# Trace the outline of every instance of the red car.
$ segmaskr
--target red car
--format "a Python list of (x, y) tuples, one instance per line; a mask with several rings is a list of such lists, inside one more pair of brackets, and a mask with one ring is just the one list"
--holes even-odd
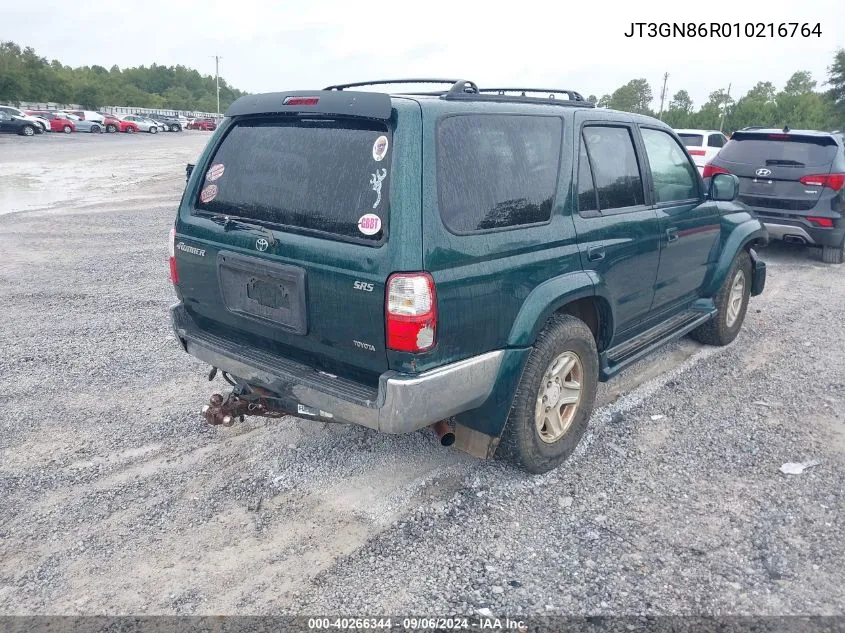
[(76, 131), (76, 126), (73, 120), (67, 118), (67, 116), (60, 112), (40, 111), (28, 111), (27, 114), (39, 116), (49, 120), (50, 124), (50, 128), (52, 132), (62, 132), (68, 134)]
[(122, 120), (111, 114), (101, 112), (97, 112), (105, 118), (104, 124), (107, 132), (109, 133), (114, 132), (120, 132), (135, 133), (139, 131), (137, 126), (134, 122)]
[(195, 119), (189, 126), (191, 129), (208, 131), (212, 131), (216, 130), (217, 126), (216, 122), (211, 119)]

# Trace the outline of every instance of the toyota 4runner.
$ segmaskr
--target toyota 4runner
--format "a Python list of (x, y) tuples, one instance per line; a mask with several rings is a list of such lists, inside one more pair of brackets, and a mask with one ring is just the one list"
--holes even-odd
[[(171, 309), (172, 326), (183, 349), (220, 372), (235, 388), (226, 398), (216, 393), (202, 411), (208, 423), (229, 425), (246, 415), (292, 415), (328, 422), (353, 423), (392, 434), (431, 427), (440, 440), (479, 457), (504, 456), (533, 472), (546, 472), (570, 455), (587, 427), (598, 384), (668, 341), (689, 333), (704, 344), (724, 345), (736, 338), (751, 296), (763, 292), (766, 268), (753, 249), (768, 240), (764, 226), (739, 201), (736, 175), (716, 174), (706, 187), (678, 135), (657, 119), (593, 107), (574, 90), (484, 89), (466, 80), (412, 80), (339, 85), (320, 90), (244, 96), (231, 106), (188, 178), (170, 241), (170, 273), (178, 301)], [(444, 83), (443, 91), (390, 94), (358, 88), (395, 83)]]

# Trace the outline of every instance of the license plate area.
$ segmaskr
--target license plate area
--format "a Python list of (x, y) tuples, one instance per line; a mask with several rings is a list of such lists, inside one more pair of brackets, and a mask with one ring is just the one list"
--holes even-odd
[(219, 252), (217, 258), (217, 269), (221, 295), (228, 310), (242, 317), (284, 329), (295, 334), (307, 335), (306, 284), (305, 270), (299, 267), (271, 262), (230, 252)]

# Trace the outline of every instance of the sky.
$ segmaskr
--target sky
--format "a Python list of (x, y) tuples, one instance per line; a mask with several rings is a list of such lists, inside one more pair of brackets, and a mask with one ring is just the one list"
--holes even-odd
[[(334, 83), (401, 77), (439, 77), (469, 79), (483, 87), (524, 86), (573, 89), (587, 96), (609, 94), (632, 78), (646, 78), (652, 87), (657, 108), (664, 74), (668, 72), (667, 102), (676, 91), (686, 88), (698, 108), (713, 90), (731, 88), (731, 96), (740, 96), (758, 81), (772, 81), (779, 89), (796, 70), (809, 70), (821, 85), (837, 48), (845, 47), (845, 22), (842, 18), (841, 0), (733, 0), (632, 2), (625, 0), (546, 2), (523, 0), (501, 4), (439, 0), (379, 2), (324, 0), (314, 3), (262, 0), (206, 0), (200, 5), (151, 0), (141, 3), (98, 3), (95, 8), (75, 11), (65, 1), (44, 0), (36, 5), (0, 0), (0, 39), (34, 47), (40, 55), (72, 66), (93, 65), (125, 67), (154, 64), (191, 66), (204, 74), (214, 74), (214, 55), (220, 55), (220, 74), (233, 86), (253, 93), (318, 88)], [(633, 22), (723, 22), (744, 24), (761, 22), (821, 24), (821, 37), (767, 38), (625, 38)]]

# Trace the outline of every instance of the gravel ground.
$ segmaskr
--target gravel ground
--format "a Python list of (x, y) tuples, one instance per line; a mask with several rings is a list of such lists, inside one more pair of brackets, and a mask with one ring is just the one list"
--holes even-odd
[[(845, 267), (824, 265), (808, 250), (774, 246), (761, 253), (770, 265), (767, 291), (753, 301), (741, 336), (727, 349), (704, 348), (684, 338), (601, 386), (591, 428), (573, 458), (551, 474), (531, 476), (440, 447), (427, 431), (401, 437), (289, 418), (278, 420), (249, 419), (227, 430), (203, 425), (198, 408), (226, 384), (206, 381), (206, 368), (177, 348), (166, 313), (174, 297), (167, 278), (166, 239), (184, 179), (184, 163), (195, 158), (209, 136), (189, 133), (152, 137), (0, 139), (0, 167), (34, 172), (31, 180), (4, 179), (0, 185), (0, 300), (4, 309), (0, 371), (7, 380), (0, 401), (7, 412), (0, 437), (0, 614), (265, 614), (270, 613), (445, 614), (489, 609), (493, 614), (843, 614), (845, 610), (845, 344)], [(106, 187), (109, 195), (62, 197), (38, 191), (35, 180), (49, 190), (44, 163), (78, 189)], [(822, 462), (800, 475), (783, 475), (781, 464), (809, 459)], [(113, 182), (102, 184), (98, 163)]]

